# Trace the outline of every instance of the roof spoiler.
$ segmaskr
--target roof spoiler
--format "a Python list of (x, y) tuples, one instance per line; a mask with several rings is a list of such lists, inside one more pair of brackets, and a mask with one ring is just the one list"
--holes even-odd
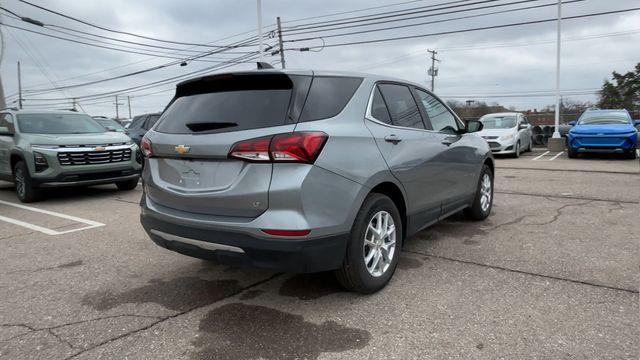
[(274, 67), (270, 64), (266, 62), (257, 62), (257, 69), (274, 69)]

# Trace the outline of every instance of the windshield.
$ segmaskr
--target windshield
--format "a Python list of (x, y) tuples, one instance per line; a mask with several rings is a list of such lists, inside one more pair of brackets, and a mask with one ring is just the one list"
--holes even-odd
[(116, 130), (124, 130), (124, 128), (121, 124), (116, 121), (112, 119), (95, 119), (94, 117), (94, 120), (104, 127), (110, 127), (115, 129)]
[(97, 133), (102, 133), (106, 131), (105, 128), (92, 119), (90, 116), (82, 114), (67, 114), (43, 113), (41, 114), (21, 114), (17, 116), (20, 131), (24, 133), (49, 134), (74, 134)]
[(483, 123), (483, 129), (505, 129), (512, 128), (516, 126), (516, 116), (492, 116), (490, 117), (484, 117), (479, 120)]
[(578, 122), (579, 125), (590, 125), (613, 124), (629, 124), (630, 120), (629, 115), (625, 112), (617, 111), (605, 112), (600, 111), (596, 112), (588, 112), (583, 114), (580, 118)]

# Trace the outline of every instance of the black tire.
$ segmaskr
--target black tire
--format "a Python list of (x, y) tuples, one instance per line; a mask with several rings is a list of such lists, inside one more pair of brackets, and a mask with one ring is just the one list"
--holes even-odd
[[(475, 196), (472, 205), (464, 210), (464, 214), (468, 219), (478, 221), (486, 219), (489, 215), (491, 211), (494, 194), (493, 187), (494, 178), (491, 169), (485, 164), (482, 169), (479, 177)], [(489, 175), (490, 185), (490, 193), (489, 204), (488, 208), (483, 210), (482, 201), (483, 194), (482, 191), (483, 182), (485, 175)]]
[(135, 189), (137, 187), (139, 180), (137, 177), (134, 179), (119, 182), (115, 183), (119, 190), (124, 190), (126, 191)]
[(35, 186), (29, 173), (27, 165), (22, 161), (18, 161), (13, 168), (13, 175), (15, 187), (16, 194), (19, 200), (24, 203), (28, 203), (38, 201), (41, 197), (41, 191)]
[(514, 153), (512, 156), (515, 158), (519, 158), (520, 156), (520, 151), (521, 145), (519, 139), (514, 146), (515, 146)]
[(568, 157), (571, 158), (577, 158), (578, 154), (578, 153), (570, 148), (568, 150)]
[(527, 149), (526, 152), (532, 152), (533, 140), (533, 138), (530, 138), (530, 141)]
[[(369, 294), (380, 290), (387, 284), (393, 275), (399, 259), (403, 241), (403, 232), (400, 214), (392, 200), (388, 197), (381, 194), (373, 193), (368, 195), (359, 211), (352, 228), (343, 263), (341, 267), (335, 271), (335, 275), (340, 284), (348, 290), (364, 294)], [(365, 262), (365, 245), (364, 243), (367, 229), (374, 216), (381, 211), (386, 211), (394, 221), (396, 239), (394, 252), (389, 265), (383, 273), (376, 277), (370, 273)]]
[(634, 148), (630, 150), (630, 151), (625, 154), (628, 160), (629, 159), (636, 159), (637, 157), (637, 153), (636, 148)]

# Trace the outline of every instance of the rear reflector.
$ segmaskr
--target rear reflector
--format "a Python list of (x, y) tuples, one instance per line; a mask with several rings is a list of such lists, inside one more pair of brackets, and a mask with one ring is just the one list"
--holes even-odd
[(328, 134), (321, 132), (294, 132), (258, 138), (242, 141), (233, 145), (228, 156), (234, 158), (256, 162), (287, 162), (312, 163), (316, 160), (328, 138)]
[(305, 236), (309, 234), (311, 230), (290, 230), (268, 229), (262, 229), (261, 231), (267, 234), (277, 236), (294, 237)]

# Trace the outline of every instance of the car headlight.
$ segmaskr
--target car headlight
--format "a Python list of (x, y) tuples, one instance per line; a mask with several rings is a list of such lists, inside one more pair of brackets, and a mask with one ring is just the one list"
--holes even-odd
[(125, 145), (132, 145), (133, 143), (133, 141), (131, 140), (129, 140), (125, 142)]
[(41, 172), (47, 169), (49, 166), (45, 156), (41, 153), (33, 151), (34, 160), (35, 168), (36, 172)]
[(502, 136), (501, 135), (500, 140), (504, 141), (509, 140), (514, 138), (513, 134), (507, 134)]

